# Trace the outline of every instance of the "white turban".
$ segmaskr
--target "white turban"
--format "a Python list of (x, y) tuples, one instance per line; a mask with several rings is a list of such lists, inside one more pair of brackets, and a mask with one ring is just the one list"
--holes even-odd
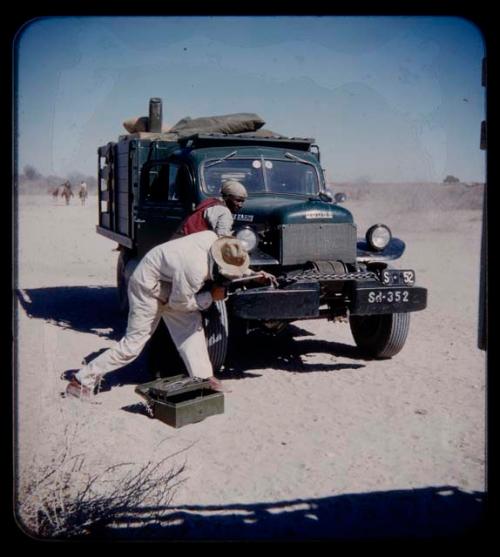
[(221, 190), (221, 195), (225, 196), (229, 195), (237, 197), (247, 198), (248, 194), (244, 186), (240, 182), (233, 180), (227, 180), (223, 182)]

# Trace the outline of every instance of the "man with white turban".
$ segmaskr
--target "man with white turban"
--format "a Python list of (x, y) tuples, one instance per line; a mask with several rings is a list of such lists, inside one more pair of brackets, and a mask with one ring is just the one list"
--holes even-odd
[(222, 199), (218, 198), (208, 198), (204, 200), (195, 208), (193, 213), (186, 218), (181, 224), (178, 230), (174, 235), (175, 238), (198, 232), (205, 230), (212, 230), (219, 236), (228, 236), (232, 234), (233, 222), (233, 215), (239, 212), (248, 196), (246, 189), (241, 183), (235, 180), (227, 180), (222, 183), (221, 194)]

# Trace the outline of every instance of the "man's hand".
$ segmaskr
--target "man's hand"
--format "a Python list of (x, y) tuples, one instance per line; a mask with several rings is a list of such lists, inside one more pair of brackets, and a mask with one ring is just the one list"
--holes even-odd
[(261, 284), (265, 284), (268, 283), (275, 286), (278, 286), (278, 282), (275, 276), (271, 274), (264, 271), (259, 271), (255, 278), (256, 281)]
[(214, 285), (211, 289), (211, 294), (214, 301), (218, 301), (223, 300), (225, 299), (227, 295), (226, 292), (226, 288), (222, 286), (218, 285)]

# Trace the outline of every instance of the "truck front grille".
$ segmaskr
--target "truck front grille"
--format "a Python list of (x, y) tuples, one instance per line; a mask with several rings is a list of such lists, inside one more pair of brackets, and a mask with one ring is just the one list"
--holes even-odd
[(281, 265), (291, 265), (300, 264), (314, 260), (338, 260), (348, 263), (353, 263), (356, 259), (357, 234), (355, 225), (351, 223), (312, 223), (281, 225), (280, 230), (280, 253), (279, 257)]

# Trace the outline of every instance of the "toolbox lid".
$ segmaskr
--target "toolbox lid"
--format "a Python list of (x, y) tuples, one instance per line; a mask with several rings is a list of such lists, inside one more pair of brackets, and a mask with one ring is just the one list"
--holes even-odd
[(143, 397), (159, 399), (182, 392), (186, 392), (197, 389), (209, 388), (209, 383), (207, 379), (205, 379), (183, 375), (177, 375), (171, 377), (161, 378), (139, 385), (135, 388), (135, 392)]

